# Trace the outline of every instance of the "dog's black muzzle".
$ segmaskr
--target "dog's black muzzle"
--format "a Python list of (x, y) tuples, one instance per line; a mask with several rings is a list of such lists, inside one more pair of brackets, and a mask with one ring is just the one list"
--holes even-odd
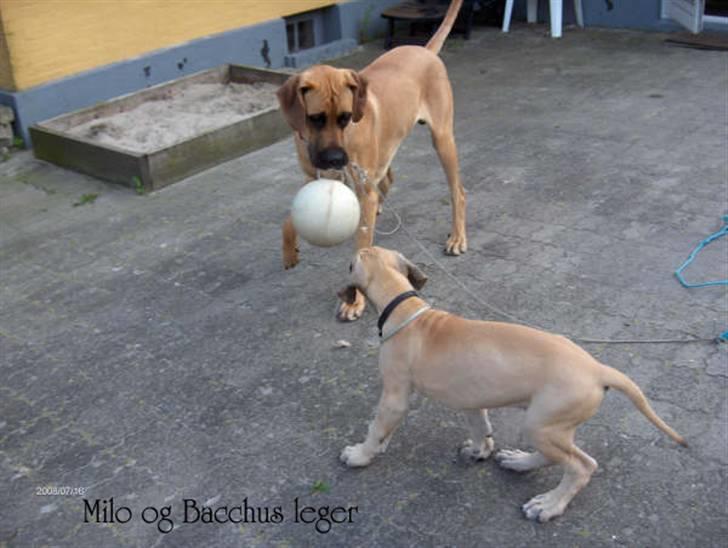
[(343, 148), (337, 147), (330, 147), (316, 152), (312, 156), (312, 162), (317, 169), (340, 169), (347, 165), (349, 160), (346, 152)]

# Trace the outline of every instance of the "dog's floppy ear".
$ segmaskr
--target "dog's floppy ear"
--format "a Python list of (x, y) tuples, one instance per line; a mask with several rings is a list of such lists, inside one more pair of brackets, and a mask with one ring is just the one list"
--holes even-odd
[(287, 122), (295, 132), (302, 133), (305, 127), (305, 108), (303, 100), (303, 95), (308, 89), (301, 85), (301, 79), (300, 75), (293, 75), (278, 89), (277, 94), (278, 100), (283, 114)]
[(337, 295), (341, 300), (347, 304), (351, 305), (355, 304), (357, 287), (353, 285), (349, 285), (338, 292)]
[(424, 286), (428, 279), (422, 270), (404, 256), (400, 254), (400, 259), (405, 268), (407, 277), (409, 281), (416, 290), (420, 290)]
[(363, 116), (366, 103), (367, 93), (367, 82), (365, 78), (355, 71), (351, 69), (350, 73), (351, 79), (348, 84), (353, 94), (352, 121), (356, 123), (360, 121)]

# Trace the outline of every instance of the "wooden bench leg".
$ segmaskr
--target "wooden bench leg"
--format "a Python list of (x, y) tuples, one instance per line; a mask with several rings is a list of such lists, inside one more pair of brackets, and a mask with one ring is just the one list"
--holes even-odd
[(388, 19), (387, 33), (385, 39), (385, 49), (391, 49), (393, 43), (394, 25), (394, 19)]
[(464, 18), (465, 22), (465, 26), (464, 39), (469, 40), (471, 36), (471, 33), (473, 21), (474, 11), (472, 2), (467, 2), (465, 9)]

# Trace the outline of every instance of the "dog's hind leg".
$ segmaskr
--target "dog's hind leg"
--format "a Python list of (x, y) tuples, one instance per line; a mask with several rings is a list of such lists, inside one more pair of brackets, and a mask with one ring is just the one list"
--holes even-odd
[(522, 509), (528, 519), (544, 522), (562, 514), (575, 495), (586, 485), (597, 468), (597, 462), (574, 444), (574, 435), (576, 426), (594, 414), (603, 396), (603, 390), (597, 389), (590, 394), (581, 392), (578, 399), (554, 399), (552, 393), (539, 400), (533, 400), (527, 412), (526, 421), (526, 431), (537, 449), (548, 462), (561, 465), (565, 473), (557, 487), (545, 493), (536, 496), (523, 505)]
[(494, 441), (492, 436), (493, 430), (488, 417), (488, 413), (485, 408), (480, 410), (467, 410), (464, 412), (468, 425), (470, 438), (466, 440), (460, 450), (462, 456), (478, 461), (487, 459), (492, 454), (494, 447)]
[(454, 110), (452, 89), (443, 63), (436, 63), (431, 68), (432, 72), (418, 118), (428, 124), (431, 131), (432, 141), (446, 175), (449, 187), (452, 210), (452, 228), (445, 247), (445, 253), (449, 255), (459, 255), (466, 252), (467, 248), (466, 225), (466, 199), (459, 172), (459, 165), (454, 135)]
[(452, 127), (452, 113), (450, 119), (436, 125), (432, 124), (432, 139), (447, 177), (450, 190), (450, 195), (452, 206), (452, 228), (445, 249), (446, 254), (457, 256), (467, 251), (466, 223), (466, 202), (465, 193), (460, 179), (457, 152)]
[(529, 519), (545, 522), (562, 514), (572, 499), (589, 481), (597, 466), (596, 461), (573, 444), (574, 428), (564, 429), (540, 431), (536, 436), (536, 444), (542, 454), (551, 461), (562, 465), (564, 474), (558, 486), (550, 491), (536, 496), (523, 505), (524, 514)]
[(340, 460), (350, 467), (359, 467), (368, 466), (375, 456), (385, 451), (394, 432), (405, 416), (408, 408), (408, 398), (409, 390), (396, 389), (388, 391), (385, 379), (385, 387), (379, 403), (374, 421), (369, 425), (367, 437), (363, 443), (345, 447), (340, 456)]

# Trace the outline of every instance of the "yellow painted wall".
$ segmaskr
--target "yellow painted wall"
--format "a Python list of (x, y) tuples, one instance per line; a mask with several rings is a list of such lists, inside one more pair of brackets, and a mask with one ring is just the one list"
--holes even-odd
[(14, 85), (13, 74), (11, 68), (9, 55), (3, 27), (2, 14), (0, 11), (0, 89), (14, 89)]
[(2, 42), (0, 37), (0, 87), (12, 90), (21, 90), (49, 81), (205, 36), (333, 4), (334, 0), (0, 0), (0, 19), (5, 32), (11, 70), (7, 70), (7, 62), (3, 63)]

